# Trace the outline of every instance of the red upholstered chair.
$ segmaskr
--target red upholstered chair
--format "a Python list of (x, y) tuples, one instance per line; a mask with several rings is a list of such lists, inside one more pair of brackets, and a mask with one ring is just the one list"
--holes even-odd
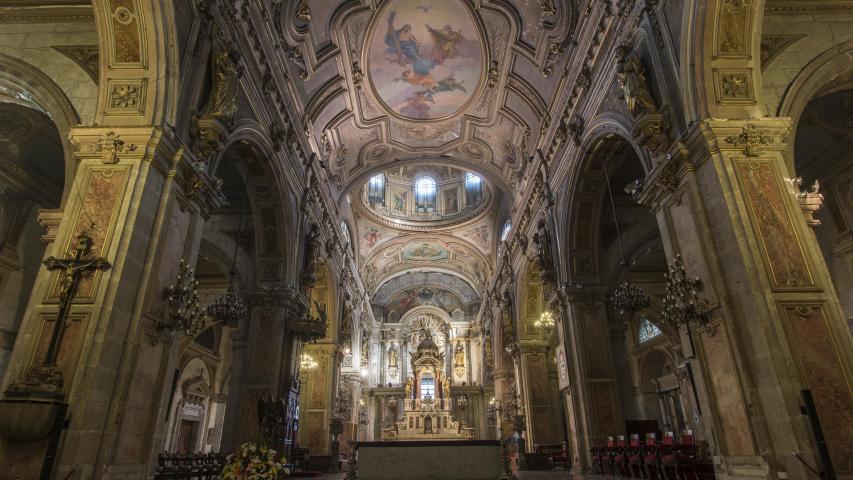
[(687, 471), (692, 472), (694, 479), (698, 480), (696, 456), (696, 448), (692, 430), (687, 429), (681, 432), (679, 443), (675, 445), (671, 453), (661, 457), (661, 463), (667, 472), (673, 472), (673, 478), (687, 480)]
[(638, 478), (642, 479), (645, 478), (643, 470), (643, 453), (640, 439), (638, 434), (630, 434), (629, 451), (627, 459), (628, 469), (630, 478)]
[(603, 447), (592, 447), (590, 450), (592, 467), (595, 472), (604, 475), (603, 463), (604, 451)]
[(628, 459), (626, 440), (624, 435), (618, 435), (616, 442), (616, 447), (613, 453), (613, 471), (616, 476), (621, 478), (623, 476), (628, 478), (628, 474), (627, 457)]
[(646, 450), (644, 453), (643, 460), (648, 478), (655, 479), (662, 479), (666, 478), (662, 469), (661, 462), (661, 457), (670, 454), (674, 445), (674, 440), (672, 432), (666, 432), (660, 445), (655, 444), (657, 439), (655, 434), (648, 434), (646, 441)]

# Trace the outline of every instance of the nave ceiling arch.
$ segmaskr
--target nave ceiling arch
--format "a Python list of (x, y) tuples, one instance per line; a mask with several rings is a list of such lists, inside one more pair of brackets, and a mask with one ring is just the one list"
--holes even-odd
[[(291, 84), (309, 136), (340, 196), (358, 186), (374, 171), (393, 162), (444, 161), (480, 173), (501, 187), (518, 183), (528, 157), (534, 153), (536, 141), (544, 132), (542, 118), (547, 117), (549, 100), (556, 94), (557, 83), (548, 78), (569, 42), (578, 13), (573, 3), (533, 2), (467, 2), (443, 0), (433, 8), (423, 9), (408, 0), (393, 0), (382, 2), (346, 2), (333, 8), (330, 2), (293, 2), (282, 7), (277, 23), (288, 53), (292, 77), (305, 79)], [(411, 38), (420, 43), (402, 47), (396, 61), (389, 54), (394, 37)]]

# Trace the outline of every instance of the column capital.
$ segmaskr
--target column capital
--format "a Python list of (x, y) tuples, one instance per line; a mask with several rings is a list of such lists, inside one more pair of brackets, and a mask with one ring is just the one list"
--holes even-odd
[(784, 153), (789, 146), (785, 141), (791, 130), (791, 119), (786, 117), (766, 117), (762, 118), (745, 120), (709, 119), (699, 122), (697, 132), (701, 132), (702, 136), (707, 143), (707, 147), (711, 153), (725, 153), (750, 157), (758, 157), (770, 152)]

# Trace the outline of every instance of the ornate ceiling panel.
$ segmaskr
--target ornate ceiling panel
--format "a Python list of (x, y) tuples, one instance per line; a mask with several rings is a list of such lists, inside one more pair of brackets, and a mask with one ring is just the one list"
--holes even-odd
[(384, 283), (372, 297), (372, 303), (379, 305), (387, 305), (406, 291), (419, 289), (425, 286), (430, 286), (446, 290), (454, 294), (464, 304), (479, 302), (479, 295), (469, 283), (458, 276), (445, 273), (433, 272), (413, 272), (397, 276)]
[(405, 235), (385, 242), (366, 259), (362, 267), (365, 281), (369, 289), (375, 290), (387, 280), (402, 272), (413, 270), (442, 271), (455, 274), (466, 280), (478, 290), (482, 289), (490, 273), (490, 267), (486, 259), (477, 249), (467, 242), (448, 236), (424, 235)]
[(326, 0), (285, 1), (279, 20), (290, 71), (288, 88), (306, 117), (304, 123), (317, 153), (326, 161), (339, 193), (359, 187), (368, 175), (390, 164), (436, 160), (477, 171), (487, 177), (496, 187), (508, 191), (523, 169), (526, 157), (532, 154), (558, 82), (547, 78), (564, 55), (575, 22), (574, 1), (365, 0), (340, 3)]

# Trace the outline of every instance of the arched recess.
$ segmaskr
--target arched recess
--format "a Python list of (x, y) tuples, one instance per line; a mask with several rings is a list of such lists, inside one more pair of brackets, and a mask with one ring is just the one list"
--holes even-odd
[(64, 166), (64, 177), (60, 207), (64, 206), (74, 178), (77, 163), (74, 158), (74, 149), (69, 139), (70, 129), (80, 123), (79, 115), (61, 88), (50, 78), (32, 65), (7, 55), (0, 53), (0, 99), (0, 103), (19, 105), (46, 114), (57, 131), (62, 150), (62, 162)]
[[(209, 167), (214, 177), (222, 177), (222, 172), (234, 169), (239, 173), (239, 180), (233, 177), (232, 182), (242, 181), (242, 191), (244, 197), (237, 196), (229, 199), (226, 191), (226, 200), (230, 204), (224, 208), (234, 209), (247, 201), (246, 217), (250, 219), (250, 230), (254, 232), (253, 256), (255, 273), (254, 282), (274, 281), (294, 278), (298, 273), (296, 268), (298, 251), (293, 247), (297, 244), (298, 216), (294, 214), (292, 188), (284, 183), (287, 176), (281, 171), (279, 162), (275, 161), (276, 156), (266, 136), (255, 122), (243, 122), (236, 125), (233, 132), (226, 141), (224, 150), (214, 158)], [(235, 194), (238, 188), (236, 184), (230, 187)]]
[[(67, 196), (75, 168), (73, 157), (69, 152), (67, 139), (59, 129), (67, 127), (62, 111), (49, 112), (38, 103), (35, 96), (18, 85), (26, 85), (25, 79), (31, 79), (33, 88), (38, 88), (39, 100), (55, 109), (64, 97), (53, 85), (36, 81), (51, 82), (38, 71), (25, 69), (20, 62), (13, 62), (16, 69), (8, 69), (11, 59), (0, 54), (0, 378), (3, 377), (26, 312), (44, 256), (47, 242), (51, 241), (61, 215), (60, 210)], [(68, 114), (73, 118), (74, 110), (67, 110)], [(51, 227), (45, 233), (44, 226)]]
[(766, 0), (745, 1), (729, 0), (688, 3), (682, 28), (680, 49), (682, 61), (680, 88), (686, 104), (695, 109), (695, 118), (687, 118), (688, 121), (711, 118), (753, 118), (763, 116), (760, 59), (760, 33)]

